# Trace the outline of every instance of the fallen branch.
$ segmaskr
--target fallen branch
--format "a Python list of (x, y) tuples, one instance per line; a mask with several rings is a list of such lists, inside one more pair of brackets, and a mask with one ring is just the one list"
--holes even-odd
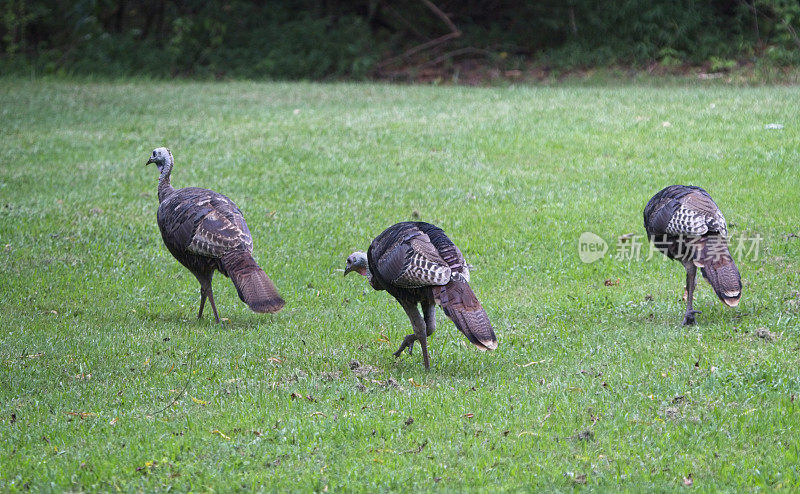
[(450, 33), (422, 44), (416, 46), (408, 50), (402, 54), (385, 60), (377, 64), (378, 68), (382, 68), (409, 57), (414, 54), (427, 49), (443, 43), (452, 39), (459, 37), (462, 33), (458, 32), (456, 33)]
[(476, 54), (488, 56), (492, 53), (488, 51), (472, 47), (466, 47), (464, 48), (457, 49), (430, 60), (416, 67), (417, 68), (424, 68), (429, 66), (436, 65), (448, 59), (459, 55), (470, 54)]
[(434, 4), (429, 0), (421, 0), (429, 9), (447, 25), (451, 32), (421, 44), (413, 47), (399, 55), (382, 61), (377, 64), (378, 69), (391, 65), (396, 62), (403, 60), (417, 53), (442, 44), (452, 39), (460, 37), (462, 33), (447, 15), (443, 12)]

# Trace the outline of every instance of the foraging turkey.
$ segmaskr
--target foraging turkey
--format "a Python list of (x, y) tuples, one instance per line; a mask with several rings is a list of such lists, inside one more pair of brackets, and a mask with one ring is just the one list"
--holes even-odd
[(693, 295), (696, 284), (696, 269), (700, 266), (702, 275), (707, 279), (722, 302), (731, 307), (738, 305), (741, 295), (742, 284), (740, 275), (728, 247), (726, 222), (721, 212), (708, 193), (700, 187), (694, 186), (673, 185), (665, 188), (652, 197), (644, 209), (644, 226), (653, 245), (668, 257), (680, 261), (686, 269), (686, 293), (687, 307), (683, 322), (684, 326), (695, 324), (695, 315), (701, 312), (693, 309)]
[(164, 243), (175, 258), (195, 275), (200, 284), (201, 299), (198, 318), (202, 317), (206, 297), (210, 302), (216, 322), (220, 322), (213, 296), (212, 279), (215, 269), (231, 278), (241, 300), (257, 313), (273, 313), (279, 311), (285, 303), (278, 293), (273, 283), (252, 257), (253, 244), (251, 235), (240, 210), (228, 197), (208, 189), (193, 187), (174, 189), (169, 181), (174, 162), (170, 149), (161, 147), (155, 149), (146, 164), (154, 163), (160, 172), (158, 187), (159, 204), (157, 219)]
[[(487, 315), (469, 285), (469, 270), (462, 254), (440, 228), (425, 222), (403, 222), (391, 226), (374, 239), (367, 252), (356, 251), (348, 257), (344, 274), (354, 271), (368, 278), (370, 285), (377, 290), (385, 290), (399, 302), (409, 317), (414, 333), (406, 336), (400, 347), (394, 354), (397, 358), (406, 347), (411, 354), (414, 341), (419, 341), (422, 350), (425, 369), (429, 369), (427, 338), (434, 333), (436, 304), (440, 305), (459, 330), (476, 346), (483, 351), (497, 349), (498, 342)], [(422, 315), (418, 312), (417, 303), (422, 306)]]

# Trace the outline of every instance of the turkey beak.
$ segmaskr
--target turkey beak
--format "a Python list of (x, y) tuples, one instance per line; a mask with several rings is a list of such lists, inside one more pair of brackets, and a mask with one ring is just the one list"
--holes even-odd
[(145, 164), (145, 166), (149, 165), (151, 163), (155, 163), (154, 159), (151, 157)]
[(344, 271), (344, 275), (342, 276), (345, 276), (350, 272), (354, 270), (351, 264), (348, 263)]

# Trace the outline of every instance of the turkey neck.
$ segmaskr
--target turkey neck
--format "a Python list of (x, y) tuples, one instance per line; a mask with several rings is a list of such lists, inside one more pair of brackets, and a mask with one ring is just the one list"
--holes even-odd
[(374, 278), (372, 272), (370, 268), (369, 262), (367, 262), (366, 272), (366, 276), (368, 280), (368, 282), (373, 288), (378, 289), (378, 287), (374, 280)]
[(159, 178), (158, 189), (158, 193), (159, 203), (163, 202), (167, 197), (173, 193), (175, 189), (172, 186), (170, 182), (171, 171), (172, 169), (172, 161), (167, 162), (162, 170)]

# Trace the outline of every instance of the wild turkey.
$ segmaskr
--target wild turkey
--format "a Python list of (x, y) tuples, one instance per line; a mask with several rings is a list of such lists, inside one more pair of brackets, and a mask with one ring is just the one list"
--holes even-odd
[(694, 186), (673, 185), (665, 188), (652, 197), (644, 209), (644, 225), (651, 242), (659, 250), (669, 258), (679, 260), (686, 269), (686, 293), (687, 307), (683, 322), (684, 326), (695, 324), (695, 315), (700, 312), (693, 309), (693, 296), (696, 283), (696, 268), (700, 266), (702, 275), (707, 279), (722, 302), (731, 307), (738, 305), (741, 295), (741, 277), (728, 248), (726, 221), (721, 212), (708, 193), (700, 187)]
[(161, 147), (155, 149), (146, 164), (155, 163), (160, 173), (158, 188), (159, 205), (157, 219), (164, 243), (175, 258), (195, 275), (200, 284), (201, 299), (198, 318), (202, 318), (206, 297), (210, 302), (216, 322), (220, 321), (213, 297), (212, 279), (215, 269), (231, 278), (241, 299), (256, 313), (278, 312), (285, 304), (272, 282), (252, 257), (252, 237), (241, 212), (228, 197), (208, 189), (189, 187), (175, 190), (171, 185), (170, 177), (174, 162), (170, 149)]
[[(415, 341), (420, 341), (425, 369), (429, 369), (427, 338), (434, 333), (436, 304), (440, 305), (459, 330), (480, 350), (494, 350), (498, 343), (487, 315), (469, 285), (469, 270), (462, 254), (440, 228), (424, 222), (403, 222), (391, 226), (374, 239), (367, 252), (356, 251), (348, 257), (344, 275), (354, 270), (367, 278), (374, 289), (387, 291), (400, 303), (410, 319), (414, 333), (406, 336), (400, 347), (394, 354), (397, 358), (406, 347), (410, 355)], [(422, 306), (422, 316), (417, 309), (417, 303)]]

